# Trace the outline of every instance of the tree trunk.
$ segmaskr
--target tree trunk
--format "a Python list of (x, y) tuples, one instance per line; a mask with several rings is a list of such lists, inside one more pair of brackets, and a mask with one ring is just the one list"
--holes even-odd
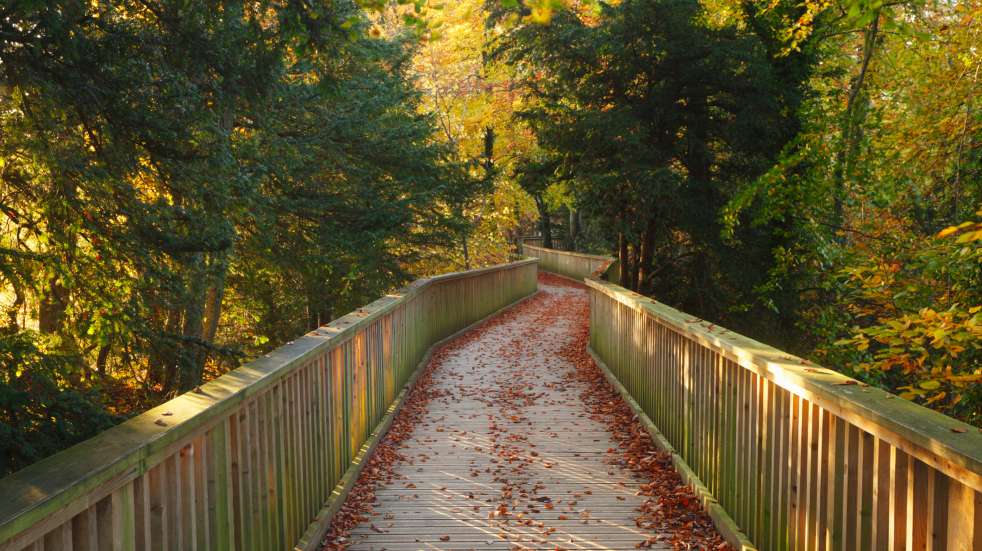
[(653, 257), (653, 251), (656, 225), (654, 219), (649, 219), (642, 237), (640, 252), (638, 271), (637, 288), (639, 292), (645, 291), (648, 287), (648, 280), (651, 276)]
[(462, 249), (464, 262), (464, 266), (465, 270), (470, 270), (471, 268), (470, 254), (469, 251), (467, 235), (465, 233), (462, 237)]
[[(220, 322), (230, 251), (220, 251), (213, 263), (212, 272), (213, 282), (206, 295), (203, 322), (202, 340), (208, 343), (214, 342)], [(197, 372), (203, 373), (205, 363), (207, 359), (207, 351), (199, 347), (195, 368)]]
[(573, 251), (577, 251), (577, 243), (580, 230), (579, 221), (579, 214), (577, 210), (573, 208), (569, 208), (569, 221), (568, 250)]
[(100, 347), (97, 355), (96, 370), (100, 377), (105, 377), (107, 373), (106, 369), (112, 346), (109, 343)]
[(64, 325), (69, 293), (68, 289), (62, 285), (60, 279), (57, 275), (53, 275), (49, 280), (45, 293), (38, 307), (38, 328), (41, 333), (50, 334), (59, 333)]
[(543, 238), (543, 248), (554, 248), (553, 245), (551, 230), (551, 221), (544, 199), (540, 196), (534, 197), (540, 218), (540, 228)]
[(18, 282), (14, 281), (13, 286), (14, 300), (10, 306), (6, 308), (7, 326), (2, 329), (6, 332), (13, 334), (18, 332), (20, 325), (18, 318), (20, 311), (26, 300), (24, 293)]
[(707, 97), (696, 92), (690, 99), (687, 108), (689, 119), (689, 127), (686, 134), (686, 151), (684, 163), (688, 172), (688, 180), (701, 204), (697, 205), (698, 210), (690, 215), (702, 214), (700, 221), (713, 221), (718, 211), (715, 199), (715, 191), (710, 183), (711, 175), (711, 156), (708, 129), (710, 115)]
[(167, 336), (163, 339), (158, 339), (158, 344), (160, 348), (151, 353), (148, 370), (148, 378), (151, 385), (159, 385), (164, 395), (171, 394), (176, 388), (178, 377), (178, 344), (170, 341), (180, 328), (182, 316), (182, 309), (174, 308), (167, 312), (167, 316), (161, 332)]
[(225, 286), (228, 264), (228, 252), (223, 252), (215, 267), (214, 281), (207, 294), (204, 316), (204, 323), (203, 340), (210, 342), (214, 341), (220, 321), (221, 315), (222, 302), (224, 297)]
[[(55, 185), (53, 195), (60, 201), (47, 208), (45, 214), (45, 222), (50, 231), (50, 239), (53, 246), (51, 251), (52, 257), (66, 269), (73, 265), (77, 234), (73, 227), (73, 214), (70, 206), (77, 201), (77, 188), (71, 183), (62, 182)], [(57, 270), (52, 270), (39, 305), (38, 317), (39, 331), (48, 334), (60, 333), (64, 327), (71, 292), (65, 285)]]
[(851, 172), (851, 167), (859, 143), (858, 134), (865, 120), (865, 110), (861, 111), (857, 110), (858, 100), (860, 99), (868, 69), (873, 56), (878, 39), (879, 20), (880, 10), (877, 9), (871, 22), (864, 32), (863, 48), (859, 73), (850, 83), (845, 111), (843, 117), (840, 149), (836, 152), (835, 169), (833, 175), (833, 219), (832, 224), (837, 227), (841, 227), (845, 225), (844, 203), (846, 194), (846, 182)]
[(622, 232), (618, 234), (618, 258), (620, 267), (619, 276), (619, 285), (626, 288), (630, 288), (630, 280), (629, 280), (631, 269), (627, 240)]
[(207, 271), (204, 265), (203, 253), (195, 253), (189, 270), (190, 282), (186, 306), (184, 310), (184, 321), (182, 331), (184, 341), (181, 346), (181, 352), (179, 360), (179, 372), (177, 388), (178, 392), (185, 392), (200, 384), (202, 377), (203, 365), (198, 363), (198, 358), (205, 352), (201, 349), (204, 329), (204, 306), (207, 290)]

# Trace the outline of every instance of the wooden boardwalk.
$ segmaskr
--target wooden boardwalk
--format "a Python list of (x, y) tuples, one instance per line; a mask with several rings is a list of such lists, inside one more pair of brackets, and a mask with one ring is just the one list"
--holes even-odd
[(587, 297), (583, 288), (540, 284), (540, 294), (503, 314), (481, 330), (460, 338), (434, 359), (431, 387), (434, 395), (412, 433), (397, 449), (406, 460), (395, 463), (391, 480), (376, 487), (374, 510), (343, 541), (353, 550), (454, 549), (633, 549), (654, 535), (636, 526), (637, 509), (646, 498), (637, 495), (642, 480), (616, 462), (621, 456), (608, 428), (590, 415), (581, 398), (582, 384), (568, 377), (575, 366), (558, 353), (575, 338)]

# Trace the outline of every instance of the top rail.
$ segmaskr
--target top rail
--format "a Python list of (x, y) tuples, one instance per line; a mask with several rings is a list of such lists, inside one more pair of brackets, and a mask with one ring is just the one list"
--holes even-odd
[[(519, 244), (526, 244), (538, 247), (543, 247), (545, 240), (544, 236), (523, 236), (519, 238)], [(552, 239), (553, 246), (559, 248), (559, 250), (564, 250), (566, 245), (564, 237), (560, 236), (553, 236)]]
[(536, 259), (419, 280), (295, 340), (250, 363), (0, 481), (0, 549), (61, 549), (90, 550), (154, 548), (291, 549), (328, 498), (361, 447), (432, 344), (536, 290)]
[(582, 279), (592, 275), (596, 275), (607, 269), (616, 260), (610, 257), (550, 249), (523, 243), (522, 252), (526, 256), (540, 259), (541, 269), (576, 279)]

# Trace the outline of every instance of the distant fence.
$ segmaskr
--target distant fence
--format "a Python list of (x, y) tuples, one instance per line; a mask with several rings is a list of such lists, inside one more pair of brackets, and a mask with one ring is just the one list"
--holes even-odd
[(530, 245), (526, 241), (523, 245), (522, 253), (526, 256), (540, 259), (540, 269), (576, 279), (582, 279), (596, 273), (600, 273), (614, 263), (614, 259), (609, 257), (562, 251)]
[[(544, 247), (544, 237), (540, 236), (524, 236), (519, 238), (520, 244), (525, 244), (538, 247)], [(563, 236), (553, 236), (552, 239), (553, 248), (557, 250), (569, 250), (569, 245), (568, 240)]]
[[(536, 260), (526, 260), (494, 267), (419, 280), (396, 294), (378, 300), (276, 350), (266, 356), (0, 481), (0, 550), (71, 550), (75, 551), (217, 549), (281, 550), (294, 548), (327, 501), (358, 452), (433, 344), (536, 290)], [(306, 541), (302, 548), (315, 548), (319, 541)]]
[(982, 547), (982, 433), (976, 428), (689, 315), (605, 281), (587, 279), (591, 300), (591, 346), (711, 495), (757, 547), (763, 550), (916, 550), (979, 551)]

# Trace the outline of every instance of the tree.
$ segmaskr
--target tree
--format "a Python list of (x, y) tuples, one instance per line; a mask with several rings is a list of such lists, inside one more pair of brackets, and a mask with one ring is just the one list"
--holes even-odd
[[(97, 410), (117, 401), (123, 416), (195, 385), (262, 351), (410, 279), (423, 258), (443, 256), (463, 227), (450, 211), (473, 194), (451, 149), (433, 141), (434, 120), (420, 111), (420, 98), (408, 77), (413, 36), (371, 37), (369, 17), (352, 1), (325, 3), (212, 1), (202, 3), (125, 1), (101, 2), (15, 0), (0, 7), (0, 71), (2, 75), (0, 122), (0, 272), (5, 290), (3, 335), (10, 335), (12, 355), (3, 367), (16, 370), (20, 352), (25, 366), (60, 365), (42, 401), (77, 391)], [(68, 433), (46, 453), (90, 433), (85, 429)], [(15, 373), (4, 380), (11, 390), (20, 387)], [(26, 429), (11, 420), (12, 435)]]
[(732, 26), (714, 29), (701, 23), (699, 3), (680, 0), (656, 2), (626, 2), (604, 9), (596, 19), (571, 11), (554, 14), (548, 26), (522, 23), (500, 38), (495, 54), (500, 61), (524, 68), (523, 76), (534, 100), (519, 116), (533, 129), (551, 164), (550, 171), (529, 171), (540, 179), (552, 172), (551, 181), (565, 181), (576, 198), (576, 206), (589, 216), (604, 220), (619, 257), (624, 286), (649, 292), (703, 316), (725, 315), (747, 297), (733, 298), (733, 289), (747, 289), (758, 275), (727, 265), (725, 272), (719, 267), (731, 258), (751, 254), (766, 260), (772, 243), (766, 235), (744, 234), (744, 248), (734, 249), (721, 241), (717, 213), (741, 182), (762, 172), (795, 130), (782, 115), (797, 98), (780, 88), (785, 84), (761, 40), (749, 29)]

